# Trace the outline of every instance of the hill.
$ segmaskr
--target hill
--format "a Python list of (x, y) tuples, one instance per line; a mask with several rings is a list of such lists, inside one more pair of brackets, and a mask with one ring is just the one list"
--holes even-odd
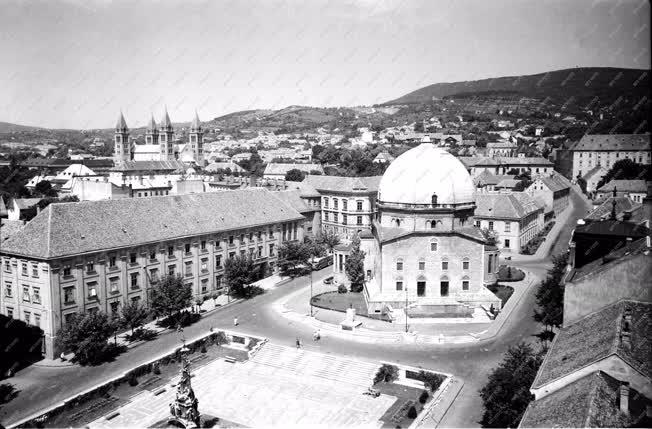
[(544, 101), (548, 104), (558, 105), (593, 106), (598, 105), (603, 106), (611, 104), (620, 99), (620, 103), (636, 103), (649, 92), (650, 80), (650, 70), (634, 69), (591, 67), (560, 70), (532, 75), (494, 78), (472, 81), (466, 81), (447, 83), (438, 83), (430, 85), (383, 104), (387, 105), (428, 103), (435, 99), (452, 98), (480, 98), (500, 96), (524, 97)]
[(41, 130), (44, 128), (16, 124), (4, 122), (0, 122), (0, 133), (7, 133), (27, 131), (32, 131)]

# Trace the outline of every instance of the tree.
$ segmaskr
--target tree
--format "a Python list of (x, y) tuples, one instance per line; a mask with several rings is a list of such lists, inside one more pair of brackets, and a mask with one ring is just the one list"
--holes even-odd
[(132, 337), (134, 333), (134, 329), (139, 327), (146, 320), (148, 315), (148, 311), (137, 301), (132, 301), (128, 304), (123, 306), (121, 310), (121, 316), (120, 321), (123, 326), (131, 329)]
[(486, 244), (489, 246), (497, 246), (498, 242), (497, 235), (495, 231), (484, 228), (485, 229), (481, 229), (481, 231), (485, 238)]
[(286, 181), (295, 181), (300, 182), (301, 180), (302, 182), (305, 177), (305, 173), (298, 169), (291, 169), (286, 173), (285, 178)]
[(311, 248), (304, 243), (290, 242), (284, 242), (279, 249), (279, 266), (281, 275), (292, 277), (292, 278), (303, 275), (311, 270), (310, 264), (311, 254)]
[(57, 193), (52, 187), (51, 183), (47, 180), (43, 180), (38, 182), (34, 188), (34, 194), (43, 196), (44, 197), (56, 197)]
[(161, 316), (170, 317), (191, 305), (192, 293), (190, 284), (185, 284), (181, 276), (175, 276), (169, 275), (162, 278), (158, 284), (152, 289), (150, 305), (153, 312), (156, 316)]
[(577, 183), (580, 188), (582, 192), (582, 193), (586, 194), (587, 192), (587, 183), (585, 179), (579, 176), (578, 175), (577, 182)]
[(225, 263), (225, 280), (229, 288), (230, 295), (237, 298), (250, 298), (262, 292), (261, 290), (250, 285), (260, 278), (261, 267), (256, 267), (252, 258), (248, 256), (237, 256), (227, 259)]
[(564, 286), (563, 279), (568, 261), (568, 254), (561, 254), (553, 257), (553, 267), (548, 270), (546, 279), (541, 282), (536, 293), (536, 299), (537, 307), (534, 312), (534, 316), (535, 321), (544, 324), (547, 330), (551, 327), (560, 327), (563, 322), (563, 310)]
[(327, 248), (329, 253), (332, 254), (334, 247), (340, 244), (340, 239), (338, 235), (331, 229), (327, 229), (318, 233), (315, 240), (318, 243), (323, 245)]
[(480, 422), (483, 427), (517, 427), (529, 403), (533, 398), (529, 390), (543, 359), (543, 353), (536, 353), (529, 344), (521, 343), (509, 348), (499, 366), (490, 373), (487, 384), (480, 391), (480, 395), (483, 402), (484, 412)]
[(83, 314), (74, 314), (66, 323), (60, 331), (56, 341), (59, 347), (65, 352), (73, 352), (74, 354), (72, 361), (85, 365), (89, 364), (94, 365), (101, 363), (113, 357), (117, 353), (118, 349), (114, 344), (110, 344), (106, 341), (113, 335), (113, 328), (107, 315), (99, 311)]
[(365, 253), (360, 248), (360, 238), (356, 235), (352, 242), (352, 248), (345, 264), (345, 271), (351, 284), (350, 288), (351, 292), (361, 292), (364, 286), (365, 275), (364, 270), (364, 261)]
[(598, 189), (605, 184), (610, 182), (612, 179), (625, 180), (639, 179), (650, 180), (650, 170), (649, 166), (638, 164), (629, 158), (625, 158), (615, 162), (611, 168), (602, 178), (598, 183), (596, 189)]

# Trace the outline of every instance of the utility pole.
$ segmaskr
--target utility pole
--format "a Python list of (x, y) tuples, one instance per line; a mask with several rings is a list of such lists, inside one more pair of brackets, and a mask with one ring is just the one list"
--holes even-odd
[(312, 303), (313, 291), (312, 268), (311, 266), (310, 271), (310, 314), (311, 318), (313, 315), (313, 305)]

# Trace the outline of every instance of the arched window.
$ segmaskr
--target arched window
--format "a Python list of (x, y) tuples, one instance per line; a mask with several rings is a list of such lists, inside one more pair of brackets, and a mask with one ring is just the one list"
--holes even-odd
[(438, 220), (433, 220), (431, 221), (430, 222), (430, 227), (431, 229), (435, 229), (437, 225)]
[(432, 194), (431, 201), (432, 201), (432, 205), (436, 205), (437, 203), (437, 196), (436, 194)]
[(431, 239), (430, 244), (430, 249), (432, 252), (436, 252), (438, 249), (438, 243), (436, 239)]

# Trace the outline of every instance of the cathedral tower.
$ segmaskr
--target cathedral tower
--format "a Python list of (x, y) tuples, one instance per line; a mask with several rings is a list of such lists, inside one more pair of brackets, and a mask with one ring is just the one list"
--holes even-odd
[(199, 165), (203, 164), (203, 130), (196, 111), (195, 117), (190, 127), (189, 136), (189, 143), (193, 152), (194, 161)]
[(160, 158), (162, 161), (169, 160), (174, 160), (174, 131), (166, 107), (164, 117), (159, 130)]
[(159, 135), (156, 123), (154, 119), (153, 114), (151, 118), (151, 119), (146, 131), (145, 138), (145, 143), (149, 145), (153, 145), (158, 144), (158, 137)]
[(114, 141), (115, 145), (114, 150), (114, 160), (115, 164), (120, 164), (126, 161), (131, 161), (131, 148), (129, 138), (129, 131), (122, 113), (121, 111), (116, 126), (114, 136)]

